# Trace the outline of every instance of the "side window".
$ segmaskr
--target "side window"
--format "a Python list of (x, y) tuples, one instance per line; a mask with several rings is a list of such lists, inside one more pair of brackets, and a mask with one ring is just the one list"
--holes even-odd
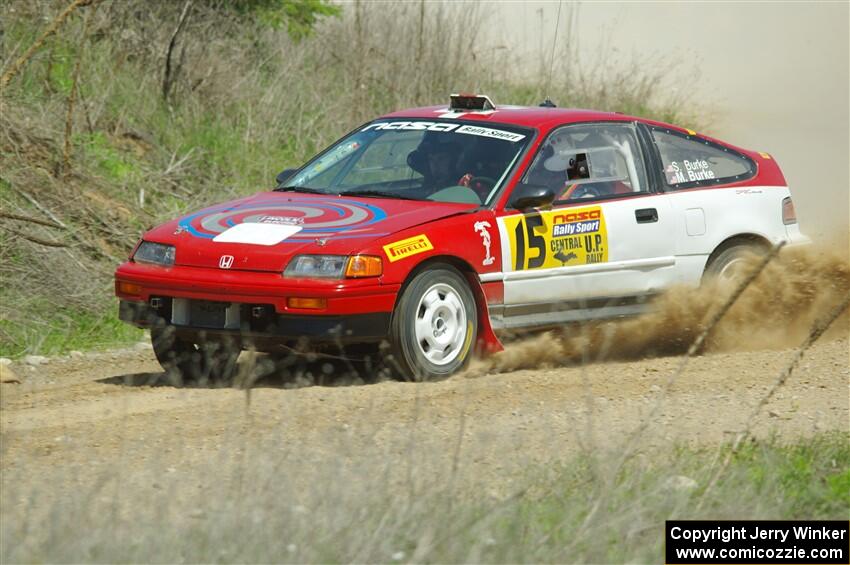
[(747, 157), (733, 150), (706, 140), (685, 135), (672, 130), (660, 129), (652, 129), (652, 136), (660, 154), (665, 181), (674, 190), (736, 182), (752, 177), (755, 173), (755, 164)]
[(578, 124), (561, 127), (552, 132), (542, 146), (524, 179), (527, 184), (546, 185), (557, 192), (556, 203), (579, 200), (600, 198), (646, 192), (648, 188), (644, 164), (633, 123), (611, 123)]

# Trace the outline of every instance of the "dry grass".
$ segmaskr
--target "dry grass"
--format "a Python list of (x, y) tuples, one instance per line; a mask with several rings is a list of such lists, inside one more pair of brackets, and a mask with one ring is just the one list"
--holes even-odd
[[(732, 455), (729, 447), (699, 450), (671, 448), (655, 455), (653, 463), (636, 459), (612, 475), (611, 455), (599, 452), (559, 464), (532, 468), (512, 482), (512, 490), (488, 494), (492, 489), (474, 478), (475, 466), (465, 460), (456, 470), (439, 454), (419, 449), (413, 455), (373, 459), (347, 452), (343, 434), (338, 438), (339, 460), (332, 466), (320, 465), (277, 440), (258, 444), (241, 442), (237, 432), (251, 422), (234, 417), (234, 433), (221, 440), (221, 454), (209, 462), (170, 466), (161, 459), (134, 461), (151, 453), (130, 447), (124, 462), (115, 464), (69, 462), (64, 471), (52, 474), (53, 484), (34, 482), (26, 477), (25, 464), (4, 473), (1, 557), (3, 562), (247, 562), (432, 562), (565, 563), (659, 562), (663, 551), (663, 521), (693, 518), (693, 509), (711, 478), (712, 462), (730, 452), (731, 462), (699, 515), (700, 519), (846, 518), (849, 455), (847, 434), (823, 435), (804, 444), (787, 444), (774, 440), (749, 444)], [(388, 454), (404, 453), (404, 444), (381, 448)]]
[[(682, 102), (659, 91), (659, 79), (669, 68), (604, 72), (605, 65), (571, 66), (573, 44), (565, 40), (549, 87), (544, 77), (551, 61), (543, 55), (537, 75), (520, 85), (506, 79), (516, 62), (480, 41), (484, 14), (476, 4), (458, 9), (447, 3), (346, 4), (343, 18), (323, 20), (314, 36), (297, 43), (283, 32), (257, 23), (230, 19), (213, 10), (190, 13), (176, 35), (184, 3), (104, 2), (91, 16), (87, 40), (82, 17), (70, 18), (60, 36), (51, 37), (5, 89), (0, 118), (0, 354), (47, 352), (137, 338), (139, 334), (116, 335), (110, 273), (146, 227), (205, 204), (268, 187), (277, 171), (297, 164), (359, 122), (400, 107), (441, 102), (451, 90), (489, 91), (498, 103), (539, 103), (547, 93), (562, 106), (591, 106), (680, 122)], [(708, 484), (714, 486), (701, 518), (846, 518), (849, 456), (846, 433), (788, 447), (777, 441), (745, 445), (731, 456), (719, 482), (710, 463), (723, 459), (732, 449), (668, 449), (654, 464), (595, 448), (589, 420), (586, 451), (567, 464), (531, 468), (504, 490), (477, 481), (475, 465), (464, 459), (459, 438), (440, 445), (440, 453), (417, 448), (416, 437), (361, 453), (351, 453), (345, 431), (338, 435), (334, 462), (316, 461), (286, 445), (286, 429), (260, 443), (244, 440), (253, 423), (250, 410), (236, 414), (216, 460), (171, 466), (175, 454), (157, 454), (155, 446), (126, 444), (122, 461), (96, 461), (90, 452), (78, 453), (44, 483), (31, 481), (25, 460), (4, 470), (0, 554), (2, 562), (271, 562), (582, 562), (659, 561), (663, 519), (687, 518)], [(9, 69), (62, 6), (49, 0), (16, 0), (0, 7), (4, 28), (1, 72)], [(515, 346), (539, 363), (577, 347), (569, 362), (589, 362), (587, 347), (552, 336)], [(677, 315), (704, 314), (704, 305), (671, 304), (660, 317), (641, 320), (659, 337)], [(66, 104), (71, 92), (78, 94), (72, 117), (71, 174), (61, 180)], [(614, 334), (603, 328), (580, 337), (600, 345), (598, 355), (607, 359)], [(162, 96), (165, 52), (172, 39), (175, 65), (166, 97)], [(487, 370), (517, 369), (507, 354)], [(674, 346), (686, 351), (691, 342), (679, 337)]]
[[(203, 205), (268, 188), (278, 170), (297, 165), (349, 129), (377, 115), (398, 108), (443, 102), (451, 91), (483, 90), (502, 103), (537, 104), (548, 94), (561, 105), (593, 107), (677, 120), (683, 104), (657, 85), (668, 68), (658, 64), (648, 73), (624, 65), (606, 75), (573, 65), (568, 31), (564, 31), (551, 88), (547, 88), (544, 70), (521, 84), (509, 81), (525, 64), (487, 43), (480, 32), (488, 20), (480, 5), (431, 3), (346, 3), (341, 17), (321, 20), (313, 35), (296, 43), (285, 31), (248, 19), (234, 19), (211, 4), (198, 5), (184, 15), (185, 3), (150, 3), (134, 0), (80, 8), (65, 21), (61, 34), (50, 36), (22, 67), (3, 92), (0, 120), (0, 209), (7, 214), (0, 221), (0, 319), (0, 356), (103, 345), (139, 336), (115, 323), (110, 275), (141, 233), (150, 226)], [(4, 27), (0, 72), (8, 72), (40, 35), (44, 26), (67, 6), (57, 0), (13, 1), (0, 7)], [(167, 52), (172, 58), (167, 97), (162, 96)], [(53, 226), (11, 219), (9, 214), (50, 221)], [(66, 165), (63, 148), (66, 128), (70, 133)], [(89, 338), (64, 340), (75, 333)]]

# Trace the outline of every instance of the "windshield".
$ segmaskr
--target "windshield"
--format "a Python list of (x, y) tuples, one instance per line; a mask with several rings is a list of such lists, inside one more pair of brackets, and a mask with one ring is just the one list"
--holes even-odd
[(284, 183), (280, 190), (305, 190), (338, 195), (342, 194), (477, 204), (485, 204), (491, 200), (503, 183), (531, 137), (529, 130), (500, 125), (484, 126), (448, 121), (405, 120), (372, 122), (338, 142)]

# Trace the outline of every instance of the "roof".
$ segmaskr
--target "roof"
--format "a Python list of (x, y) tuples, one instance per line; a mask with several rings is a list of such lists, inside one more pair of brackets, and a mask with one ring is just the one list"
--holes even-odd
[(529, 107), (505, 105), (501, 106), (497, 105), (495, 110), (487, 112), (456, 112), (452, 116), (446, 104), (426, 107), (405, 109), (384, 115), (383, 118), (441, 118), (456, 117), (465, 120), (507, 124), (546, 129), (553, 126), (569, 123), (595, 121), (633, 121), (637, 118), (619, 113), (580, 109), (543, 107)]
[(438, 118), (455, 118), (467, 121), (475, 121), (506, 124), (539, 129), (544, 135), (557, 126), (574, 123), (601, 121), (641, 122), (648, 125), (675, 130), (688, 135), (697, 135), (701, 138), (724, 146), (758, 159), (758, 154), (752, 151), (676, 125), (646, 118), (640, 118), (622, 113), (583, 109), (534, 106), (496, 105), (494, 111), (480, 112), (451, 112), (446, 104), (406, 109), (383, 115), (382, 119), (415, 118), (433, 119)]

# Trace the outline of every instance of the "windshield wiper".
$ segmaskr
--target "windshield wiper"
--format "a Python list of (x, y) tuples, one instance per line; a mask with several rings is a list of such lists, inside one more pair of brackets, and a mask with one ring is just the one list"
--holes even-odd
[(314, 188), (297, 186), (286, 186), (274, 188), (274, 191), (283, 192), (289, 191), (305, 193), (320, 194), (328, 194), (326, 191)]
[(416, 198), (399, 194), (369, 189), (355, 189), (341, 192), (340, 195), (349, 196), (374, 197), (413, 200), (420, 200)]

